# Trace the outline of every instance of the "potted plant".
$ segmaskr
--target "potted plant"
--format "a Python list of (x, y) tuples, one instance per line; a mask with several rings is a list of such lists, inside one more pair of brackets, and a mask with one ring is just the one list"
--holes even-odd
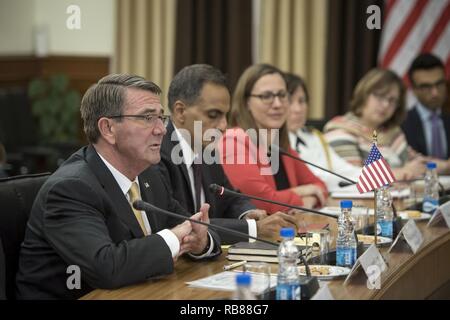
[(45, 144), (76, 143), (79, 126), (79, 119), (78, 115), (80, 103), (80, 94), (76, 91), (69, 88), (69, 81), (67, 76), (62, 74), (51, 75), (48, 79), (38, 78), (31, 81), (28, 88), (28, 95), (32, 102), (32, 112), (38, 121), (39, 134), (41, 141)]
[(58, 166), (74, 151), (79, 147), (78, 137), (79, 125), (79, 119), (80, 93), (69, 87), (69, 80), (67, 76), (63, 74), (56, 74), (45, 78), (38, 78), (31, 81), (28, 87), (28, 95), (31, 101), (32, 114), (36, 119), (38, 123), (38, 134), (41, 147), (32, 148), (27, 151), (31, 152), (33, 157), (44, 157), (47, 169), (52, 170)]

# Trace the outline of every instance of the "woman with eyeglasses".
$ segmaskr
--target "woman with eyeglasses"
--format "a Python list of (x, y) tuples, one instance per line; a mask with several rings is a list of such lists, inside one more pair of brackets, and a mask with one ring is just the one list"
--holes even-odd
[[(326, 185), (318, 178), (302, 163), (279, 153), (280, 148), (297, 157), (299, 155), (290, 148), (286, 123), (288, 115), (288, 94), (283, 72), (275, 67), (267, 64), (258, 64), (247, 68), (241, 76), (234, 91), (229, 122), (231, 128), (226, 131), (222, 138), (220, 146), (222, 165), (232, 185), (244, 193), (289, 204), (311, 208), (324, 205), (327, 195)], [(278, 211), (290, 211), (286, 207), (254, 200), (256, 206), (270, 213)], [(279, 148), (270, 148), (273, 144)]]
[[(344, 159), (339, 156), (328, 144), (322, 132), (315, 128), (306, 125), (308, 115), (309, 103), (309, 93), (305, 81), (300, 77), (294, 74), (286, 73), (285, 78), (287, 82), (287, 88), (289, 95), (289, 116), (287, 121), (287, 125), (289, 130), (289, 139), (291, 147), (298, 152), (302, 159), (337, 173), (347, 178), (357, 180), (361, 172), (361, 167), (352, 165)], [(340, 188), (339, 183), (345, 180), (318, 168), (308, 165), (308, 168), (318, 177), (325, 182), (327, 187), (330, 192)]]
[(378, 142), (377, 146), (384, 158), (390, 165), (397, 180), (409, 179), (420, 176), (425, 172), (425, 158), (415, 152), (408, 146), (405, 136), (400, 127), (401, 122), (405, 113), (405, 90), (401, 80), (393, 71), (381, 69), (373, 69), (366, 74), (357, 84), (354, 90), (349, 112), (342, 116), (335, 117), (324, 126), (325, 138), (338, 154), (352, 164), (358, 166), (362, 166), (367, 158), (373, 141), (373, 131), (377, 130)]

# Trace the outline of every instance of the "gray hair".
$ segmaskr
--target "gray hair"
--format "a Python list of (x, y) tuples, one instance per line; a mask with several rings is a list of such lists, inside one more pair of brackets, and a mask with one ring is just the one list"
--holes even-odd
[(201, 93), (201, 91), (206, 83), (210, 83), (224, 87), (229, 90), (226, 77), (220, 70), (210, 65), (204, 64), (196, 64), (185, 67), (177, 73), (171, 82), (168, 93), (168, 99), (169, 109), (172, 113), (176, 100), (180, 100), (189, 105), (193, 105), (197, 100)]
[(126, 88), (133, 88), (145, 90), (157, 95), (161, 95), (161, 89), (154, 83), (139, 76), (126, 74), (112, 74), (104, 77), (88, 89), (82, 99), (80, 109), (85, 133), (90, 143), (96, 143), (101, 135), (97, 125), (99, 118), (122, 114), (124, 105)]

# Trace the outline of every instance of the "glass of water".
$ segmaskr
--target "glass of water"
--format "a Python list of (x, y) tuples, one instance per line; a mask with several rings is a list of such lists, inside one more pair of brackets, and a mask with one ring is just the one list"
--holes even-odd
[(369, 218), (369, 211), (370, 209), (368, 207), (355, 205), (352, 209), (352, 217), (354, 221), (355, 227), (356, 232), (359, 234), (368, 234)]

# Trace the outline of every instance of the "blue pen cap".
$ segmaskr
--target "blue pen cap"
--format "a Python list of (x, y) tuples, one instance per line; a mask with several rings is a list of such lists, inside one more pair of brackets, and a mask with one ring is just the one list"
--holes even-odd
[(429, 169), (436, 169), (437, 166), (435, 162), (427, 162), (426, 166), (428, 170)]
[(238, 286), (241, 285), (245, 286), (249, 286), (251, 282), (251, 275), (248, 273), (245, 272), (237, 274), (236, 279), (236, 283)]
[(294, 235), (294, 229), (292, 228), (281, 228), (280, 232), (280, 236), (284, 238), (287, 238), (294, 237), (295, 233)]
[(342, 200), (340, 203), (341, 209), (351, 209), (353, 204), (351, 200)]

